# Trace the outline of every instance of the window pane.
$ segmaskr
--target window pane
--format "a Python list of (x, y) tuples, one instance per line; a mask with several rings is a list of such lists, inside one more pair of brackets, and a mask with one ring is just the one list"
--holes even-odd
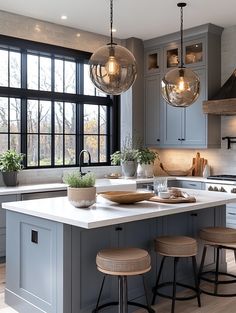
[(8, 98), (2, 97), (0, 97), (0, 132), (7, 132), (8, 130)]
[(95, 87), (92, 82), (90, 78), (89, 71), (89, 66), (88, 64), (84, 64), (84, 94), (86, 95), (90, 95), (94, 96), (95, 94)]
[(8, 51), (4, 50), (0, 50), (0, 74), (1, 72), (0, 79), (0, 86), (8, 86)]
[(2, 153), (6, 151), (7, 149), (8, 151), (8, 135), (6, 134), (0, 134), (0, 143), (1, 141), (0, 148), (0, 153)]
[(74, 135), (65, 135), (65, 164), (67, 165), (72, 164), (70, 165), (75, 164), (75, 149), (76, 145), (75, 142), (76, 136)]
[(21, 143), (20, 145), (21, 139), (21, 135), (17, 134), (11, 134), (10, 137), (10, 149), (17, 150), (15, 151), (20, 152), (21, 150)]
[(92, 82), (90, 78), (89, 67), (89, 65), (88, 64), (84, 64), (84, 94), (87, 95), (106, 97), (108, 95), (106, 94), (95, 87)]
[(49, 101), (40, 101), (40, 133), (50, 133), (51, 131), (51, 102)]
[(49, 135), (41, 135), (40, 138), (40, 166), (46, 166), (51, 165), (51, 136)]
[(27, 166), (38, 166), (38, 136), (36, 135), (28, 135), (27, 138)]
[(54, 106), (55, 116), (54, 118), (55, 122), (55, 133), (59, 133), (62, 134), (63, 132), (63, 102), (55, 102)]
[(85, 104), (84, 107), (84, 133), (87, 134), (98, 134), (98, 106), (96, 105), (91, 105)]
[(69, 93), (75, 93), (76, 91), (76, 83), (75, 85), (76, 79), (76, 66), (75, 62), (73, 62), (65, 61), (65, 85), (64, 92)]
[(106, 147), (107, 143), (107, 137), (105, 136), (100, 136), (100, 162), (107, 162), (107, 151)]
[(17, 52), (12, 52), (11, 50), (10, 55), (10, 87), (14, 87), (19, 88), (21, 87), (21, 54)]
[(12, 98), (10, 98), (10, 132), (15, 133), (20, 133), (21, 129), (21, 104), (20, 99)]
[(100, 133), (102, 134), (106, 134), (107, 132), (107, 107), (105, 106), (100, 106)]
[(38, 70), (38, 56), (31, 55), (27, 55), (27, 85), (28, 89), (33, 89), (37, 90), (39, 89)]
[(58, 92), (63, 92), (63, 61), (61, 60), (55, 59), (55, 78), (54, 76), (55, 82), (55, 91)]
[(65, 133), (70, 134), (75, 134), (76, 130), (76, 105), (73, 103), (65, 103), (65, 122), (64, 120), (65, 126)]
[(51, 59), (46, 57), (40, 57), (40, 90), (49, 91), (51, 91)]
[(91, 156), (91, 162), (94, 163), (98, 162), (98, 136), (91, 136), (87, 135), (85, 136), (84, 137), (84, 149), (88, 150), (90, 152)]
[(38, 101), (36, 100), (28, 100), (27, 105), (27, 132), (30, 133), (38, 133)]
[(55, 135), (55, 165), (63, 165), (63, 135)]

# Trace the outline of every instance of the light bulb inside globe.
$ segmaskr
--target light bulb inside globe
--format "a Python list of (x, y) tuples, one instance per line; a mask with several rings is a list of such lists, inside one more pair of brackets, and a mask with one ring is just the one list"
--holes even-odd
[(120, 65), (117, 61), (115, 57), (116, 56), (109, 56), (109, 58), (106, 64), (105, 63), (105, 68), (108, 75), (119, 75), (120, 71)]

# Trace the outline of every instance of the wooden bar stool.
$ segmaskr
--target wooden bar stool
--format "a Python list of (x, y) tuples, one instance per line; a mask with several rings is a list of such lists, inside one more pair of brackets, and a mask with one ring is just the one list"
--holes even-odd
[[(205, 290), (206, 289), (201, 288), (201, 291), (206, 294), (215, 296), (226, 297), (231, 297), (236, 296), (236, 293), (227, 293), (223, 294), (218, 291), (218, 285), (223, 284), (229, 284), (236, 283), (236, 275), (231, 274), (226, 272), (219, 271), (220, 250), (225, 249), (234, 250), (235, 261), (236, 259), (236, 229), (229, 228), (225, 227), (209, 227), (201, 230), (200, 233), (200, 238), (205, 241), (201, 262), (199, 272), (199, 282), (202, 280), (214, 284), (214, 290), (213, 292)], [(216, 265), (215, 270), (203, 272), (203, 269), (208, 245), (216, 249)], [(223, 276), (221, 275), (230, 277), (233, 279), (225, 280), (219, 280), (219, 276)], [(214, 279), (209, 277), (210, 273), (214, 275)]]
[[(147, 293), (145, 282), (143, 274), (151, 270), (151, 261), (149, 253), (145, 250), (136, 248), (116, 248), (114, 249), (107, 249), (99, 251), (96, 257), (96, 261), (97, 267), (99, 271), (105, 274), (103, 279), (98, 298), (97, 302), (96, 307), (93, 311), (95, 313), (104, 308), (113, 305), (118, 305), (118, 313), (128, 313), (128, 305), (140, 307), (146, 309), (150, 313), (156, 313), (150, 306), (148, 302)], [(127, 292), (127, 277), (135, 275), (142, 275), (143, 280), (143, 284), (145, 293), (147, 305), (145, 305), (131, 301), (128, 301)], [(106, 275), (118, 276), (119, 290), (119, 301), (106, 303), (99, 306), (100, 299), (101, 297)]]
[[(174, 313), (175, 309), (175, 300), (189, 300), (197, 297), (199, 307), (201, 306), (200, 297), (200, 293), (197, 276), (196, 253), (197, 255), (197, 244), (196, 240), (190, 237), (182, 236), (163, 236), (155, 239), (155, 247), (157, 253), (163, 256), (160, 267), (157, 277), (156, 285), (153, 289), (153, 294), (152, 305), (155, 303), (156, 295), (158, 295), (165, 298), (172, 299), (171, 313)], [(192, 261), (194, 281), (195, 281), (195, 287), (191, 286), (177, 282), (176, 275), (177, 277), (177, 267), (179, 259), (191, 257)], [(173, 281), (160, 283), (161, 274), (163, 269), (164, 263), (167, 257), (173, 258), (174, 262), (174, 268)], [(194, 291), (194, 294), (189, 296), (183, 297), (176, 297), (176, 287), (178, 286), (184, 287)], [(162, 288), (167, 286), (172, 286), (172, 297), (158, 290)]]

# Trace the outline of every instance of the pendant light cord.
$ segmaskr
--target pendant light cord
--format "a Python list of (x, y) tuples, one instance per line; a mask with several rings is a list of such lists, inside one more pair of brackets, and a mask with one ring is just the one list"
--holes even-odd
[(110, 33), (111, 43), (110, 41), (111, 47), (114, 43), (113, 42), (113, 0), (110, 0)]
[(181, 68), (184, 67), (183, 56), (183, 6), (181, 6), (181, 26), (180, 30), (181, 36), (181, 48), (180, 46), (181, 50)]

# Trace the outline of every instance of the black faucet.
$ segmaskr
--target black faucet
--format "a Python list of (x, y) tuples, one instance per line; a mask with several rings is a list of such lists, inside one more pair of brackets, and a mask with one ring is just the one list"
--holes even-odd
[(82, 161), (81, 158), (84, 153), (86, 153), (88, 156), (88, 165), (92, 164), (91, 163), (91, 156), (88, 150), (81, 150), (81, 151), (79, 155), (79, 169), (81, 176), (85, 175), (87, 173), (82, 173), (82, 168), (81, 170), (82, 165)]

